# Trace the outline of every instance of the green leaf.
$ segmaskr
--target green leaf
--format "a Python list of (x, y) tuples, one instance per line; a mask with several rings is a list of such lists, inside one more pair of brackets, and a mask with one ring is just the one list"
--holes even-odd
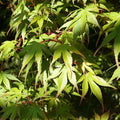
[(120, 67), (118, 67), (114, 72), (110, 80), (108, 81), (110, 82), (117, 77), (120, 77)]
[(87, 0), (81, 0), (85, 3), (83, 4), (86, 4)]
[(57, 68), (51, 72), (51, 75), (46, 79), (49, 80), (55, 78), (63, 71), (59, 71), (61, 70), (61, 68)]
[(106, 87), (111, 87), (115, 89), (115, 87), (106, 82), (104, 79), (98, 76), (93, 75), (92, 77), (93, 79), (98, 85)]
[(3, 60), (8, 60), (9, 57), (14, 56), (15, 50), (14, 52), (15, 46), (15, 44), (18, 42), (16, 41), (5, 41), (5, 43), (4, 41), (0, 47), (0, 58), (3, 62)]
[(1, 112), (3, 113), (1, 119), (5, 119), (3, 120), (10, 118), (8, 119), (12, 120), (16, 119), (16, 117), (18, 113), (17, 112), (19, 111), (19, 107), (18, 107), (15, 105), (12, 106), (4, 108)]
[(85, 77), (84, 73), (77, 82), (78, 83), (82, 82), (85, 78)]
[(118, 31), (114, 30), (106, 37), (105, 38), (100, 46), (101, 47), (102, 47), (112, 40), (113, 39), (114, 39), (117, 34), (117, 32)]
[(9, 80), (13, 80), (18, 81), (20, 80), (13, 75), (11, 74), (6, 74), (6, 76)]
[(71, 75), (68, 71), (68, 77), (71, 84), (74, 85), (74, 86), (77, 90), (78, 91), (77, 81), (76, 76), (74, 72), (72, 72), (72, 77)]
[(41, 70), (41, 66), (42, 60), (41, 62), (42, 58), (42, 51), (40, 49), (36, 51), (35, 55), (35, 59), (37, 63), (37, 67), (39, 76), (40, 76)]
[(101, 120), (109, 120), (109, 116), (110, 112), (109, 111), (107, 112), (103, 114), (102, 113)]
[(7, 89), (10, 89), (10, 83), (8, 79), (4, 76), (1, 78), (3, 78), (3, 82)]
[(25, 79), (25, 84), (26, 82), (27, 76), (29, 71), (33, 64), (34, 60), (35, 59), (31, 59), (27, 66), (25, 72), (26, 70)]
[(73, 30), (73, 38), (76, 39), (78, 35), (82, 35), (85, 31), (86, 21), (86, 12), (84, 12), (84, 13), (78, 21), (77, 21), (75, 26)]
[(96, 120), (101, 120), (100, 116), (96, 113), (94, 113), (95, 119)]
[(42, 17), (41, 19), (37, 20), (37, 22), (39, 26), (40, 30), (42, 28), (44, 20)]
[(34, 51), (32, 50), (26, 54), (23, 59), (21, 70), (20, 70), (19, 75), (19, 77), (21, 73), (24, 68), (30, 61), (33, 57), (34, 55)]
[(81, 95), (79, 93), (75, 92), (74, 92), (71, 94), (79, 97), (81, 97)]
[(103, 105), (102, 93), (100, 89), (96, 83), (95, 85), (95, 83), (89, 75), (89, 80), (88, 80), (90, 87), (90, 88), (92, 92), (97, 98), (102, 105)]
[(58, 87), (58, 96), (60, 94), (67, 84), (67, 74), (66, 70), (63, 70), (60, 76), (58, 76), (60, 77), (56, 79), (55, 82)]
[(53, 57), (53, 59), (50, 66), (59, 58), (61, 57), (61, 50), (59, 48), (54, 52)]
[(117, 66), (119, 66), (118, 61), (118, 56), (120, 52), (120, 32), (118, 30), (118, 33), (115, 39), (114, 44), (114, 52)]
[(72, 57), (70, 53), (71, 52), (69, 52), (65, 49), (64, 48), (62, 52), (63, 56), (63, 59), (66, 66), (68, 70), (71, 74), (72, 76)]
[(98, 26), (100, 29), (100, 27), (96, 18), (94, 14), (90, 12), (87, 12), (87, 21), (92, 24)]
[(84, 81), (83, 79), (82, 88), (82, 95), (80, 103), (81, 103), (83, 99), (87, 93), (89, 88), (87, 78), (88, 77), (90, 76), (86, 75)]

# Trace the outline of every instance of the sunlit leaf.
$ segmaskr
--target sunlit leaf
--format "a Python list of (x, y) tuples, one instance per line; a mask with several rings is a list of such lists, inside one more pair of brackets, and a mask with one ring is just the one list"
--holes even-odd
[(39, 76), (40, 76), (41, 70), (41, 64), (42, 60), (41, 62), (42, 58), (42, 51), (39, 49), (35, 54), (35, 59), (37, 63), (37, 67)]
[(120, 52), (120, 34), (118, 33), (115, 39), (114, 44), (114, 52), (117, 66), (119, 66), (118, 61), (118, 56)]
[(95, 15), (89, 12), (87, 12), (87, 18), (88, 22), (99, 27), (100, 27), (96, 18)]
[(98, 76), (94, 76), (94, 74), (92, 77), (93, 79), (98, 85), (106, 87), (111, 87), (115, 89), (115, 87), (106, 82), (104, 79)]
[(82, 88), (82, 95), (80, 103), (81, 103), (84, 97), (87, 93), (89, 88), (88, 84), (87, 77), (90, 77), (86, 75), (84, 81), (83, 79)]
[(3, 77), (3, 82), (7, 89), (10, 89), (10, 84), (9, 80), (5, 77), (3, 75), (2, 79)]
[(110, 82), (117, 77), (120, 77), (120, 67), (118, 67), (114, 72), (110, 80), (108, 81)]
[(59, 49), (55, 51), (53, 55), (53, 59), (51, 65), (59, 58), (61, 57), (61, 50)]
[(72, 72), (72, 77), (71, 75), (68, 71), (68, 77), (70, 82), (77, 90), (78, 91), (77, 81), (76, 76), (74, 72)]
[(56, 81), (56, 84), (58, 88), (58, 96), (60, 94), (67, 84), (67, 73), (64, 69), (63, 71), (59, 77), (60, 78), (58, 78), (54, 81)]
[(63, 50), (63, 54), (62, 52), (63, 56), (63, 58), (64, 62), (71, 74), (72, 76), (72, 57), (70, 53), (66, 50)]
[(97, 98), (102, 105), (103, 103), (102, 92), (101, 91), (97, 84), (89, 77), (89, 82), (88, 80), (90, 87), (90, 88), (92, 92)]

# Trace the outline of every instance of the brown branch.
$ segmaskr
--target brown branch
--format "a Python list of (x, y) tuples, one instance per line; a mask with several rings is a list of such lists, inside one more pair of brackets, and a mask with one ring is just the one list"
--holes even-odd
[(57, 42), (61, 44), (62, 44), (62, 41), (58, 40), (48, 39), (50, 40), (45, 40), (39, 43), (43, 43), (51, 41)]

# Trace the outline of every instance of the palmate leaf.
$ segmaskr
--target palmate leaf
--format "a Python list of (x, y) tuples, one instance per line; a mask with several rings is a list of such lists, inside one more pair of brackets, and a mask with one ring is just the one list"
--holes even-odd
[[(83, 35), (83, 33), (86, 33), (88, 37), (89, 30), (88, 27), (89, 29), (88, 25), (90, 24), (94, 24), (93, 25), (98, 27), (100, 28), (98, 21), (97, 22), (95, 11), (97, 14), (99, 10), (98, 9), (94, 4), (89, 4), (91, 5), (87, 6), (83, 9), (81, 9), (81, 8), (75, 11), (71, 14), (70, 15), (66, 20), (70, 20), (69, 19), (71, 20), (67, 22), (59, 29), (66, 27), (66, 31), (67, 30), (71, 28), (73, 28), (73, 36), (74, 40), (78, 35)], [(72, 20), (70, 19), (73, 18)]]
[(110, 111), (109, 113), (109, 111), (104, 113), (101, 115), (101, 116), (96, 113), (94, 113), (95, 119), (96, 120), (108, 120), (109, 118)]
[(79, 80), (78, 79), (78, 83), (81, 82), (82, 82), (82, 97), (80, 103), (81, 103), (86, 94), (87, 94), (89, 86), (90, 86), (90, 88), (92, 92), (96, 97), (102, 105), (103, 106), (102, 92), (101, 91), (99, 86), (98, 85), (106, 87), (110, 87), (116, 89), (116, 88), (108, 83), (100, 77), (95, 75), (94, 73), (90, 72), (87, 73), (81, 76)]
[(72, 56), (70, 52), (72, 52), (76, 54), (78, 54), (85, 58), (84, 55), (75, 48), (72, 46), (65, 44), (63, 45), (59, 45), (56, 49), (53, 55), (53, 59), (50, 66), (50, 68), (52, 64), (56, 61), (62, 56), (63, 57), (63, 61), (64, 61), (66, 68), (67, 66), (68, 72), (70, 72), (72, 76)]
[(78, 35), (82, 35), (85, 31), (86, 21), (86, 10), (82, 16), (81, 14), (81, 17), (76, 23), (73, 30), (73, 37), (75, 40)]
[(27, 54), (26, 53), (23, 59), (21, 70), (20, 70), (19, 75), (19, 77), (21, 73), (24, 68), (30, 61), (33, 57), (35, 53), (35, 51), (34, 50), (30, 50)]
[(29, 66), (27, 67), (26, 68), (26, 75), (27, 73), (31, 67), (34, 60), (34, 58), (37, 64), (37, 68), (39, 76), (40, 78), (41, 69), (42, 57), (43, 53), (48, 54), (47, 51), (48, 53), (47, 47), (45, 45), (41, 44), (40, 44), (37, 42), (30, 42), (26, 47), (25, 46), (21, 52), (22, 53), (24, 53), (25, 54), (23, 60), (21, 69), (19, 73), (19, 77), (22, 71), (25, 67), (25, 66)]
[(27, 106), (24, 106), (26, 105), (21, 106), (20, 115), (21, 115), (20, 120), (42, 120), (46, 119), (45, 115), (40, 105), (37, 105), (31, 104)]
[(94, 113), (95, 119), (96, 120), (101, 120), (100, 116), (96, 113)]
[(5, 43), (4, 41), (0, 47), (0, 59), (3, 60), (9, 60), (7, 59), (11, 56), (14, 56), (15, 50), (14, 52), (15, 48), (15, 44), (18, 42), (14, 41), (5, 41)]
[(7, 72), (1, 72), (0, 75), (0, 84), (2, 84), (3, 83), (7, 89), (10, 89), (10, 80), (19, 81), (20, 82), (14, 75), (10, 74)]
[[(118, 61), (118, 56), (120, 52), (120, 41), (119, 43), (120, 35), (120, 30), (119, 25), (117, 26), (115, 26), (114, 30), (105, 38), (100, 46), (96, 51), (95, 54), (97, 53), (100, 48), (104, 46), (109, 42), (114, 39), (115, 39), (114, 42), (114, 53), (117, 66), (119, 66)], [(117, 23), (116, 22), (116, 24), (117, 24)]]
[(60, 58), (62, 54), (63, 58), (63, 60), (65, 64), (68, 69), (69, 72), (72, 72), (72, 57), (70, 53), (69, 51), (68, 53), (68, 47), (65, 46), (67, 45), (61, 45), (63, 46), (58, 46), (56, 51), (54, 52), (53, 59), (51, 65), (59, 58)]
[(1, 113), (3, 113), (1, 117), (2, 120), (5, 120), (9, 118), (11, 120), (13, 120), (17, 118), (18, 116), (19, 107), (16, 106), (18, 105), (13, 105), (5, 108), (1, 111), (0, 112)]
[(25, 93), (24, 89), (24, 85), (23, 84), (19, 82), (20, 83), (16, 82), (13, 84), (16, 85), (20, 88), (14, 87), (13, 87), (9, 90), (8, 90), (1, 95), (0, 97), (2, 97), (4, 101), (5, 106), (7, 104), (12, 105), (20, 102), (21, 103), (20, 101), (22, 97), (23, 98), (26, 98), (26, 96), (27, 95), (23, 94), (23, 90)]

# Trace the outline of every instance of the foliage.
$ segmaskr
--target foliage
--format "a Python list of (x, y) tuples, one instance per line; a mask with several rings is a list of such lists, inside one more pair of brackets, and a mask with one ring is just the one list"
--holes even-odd
[[(119, 99), (120, 95), (119, 92), (120, 86), (119, 82), (120, 74), (119, 60), (120, 46), (120, 14), (118, 11), (118, 5), (115, 5), (112, 1), (102, 0), (25, 0), (5, 0), (7, 1), (0, 0), (0, 10), (2, 11), (2, 15), (0, 15), (1, 20), (0, 21), (4, 23), (0, 30), (0, 37), (1, 41), (0, 46), (0, 113), (0, 119), (4, 120), (8, 119), (13, 120), (17, 119), (22, 120), (75, 120), (79, 119), (84, 120), (90, 119), (91, 120), (104, 120), (113, 119), (118, 120), (120, 116), (118, 108), (120, 107)], [(5, 18), (1, 18), (3, 14)], [(8, 13), (10, 13), (8, 18), (7, 20)], [(117, 0), (116, 4), (120, 2)]]

